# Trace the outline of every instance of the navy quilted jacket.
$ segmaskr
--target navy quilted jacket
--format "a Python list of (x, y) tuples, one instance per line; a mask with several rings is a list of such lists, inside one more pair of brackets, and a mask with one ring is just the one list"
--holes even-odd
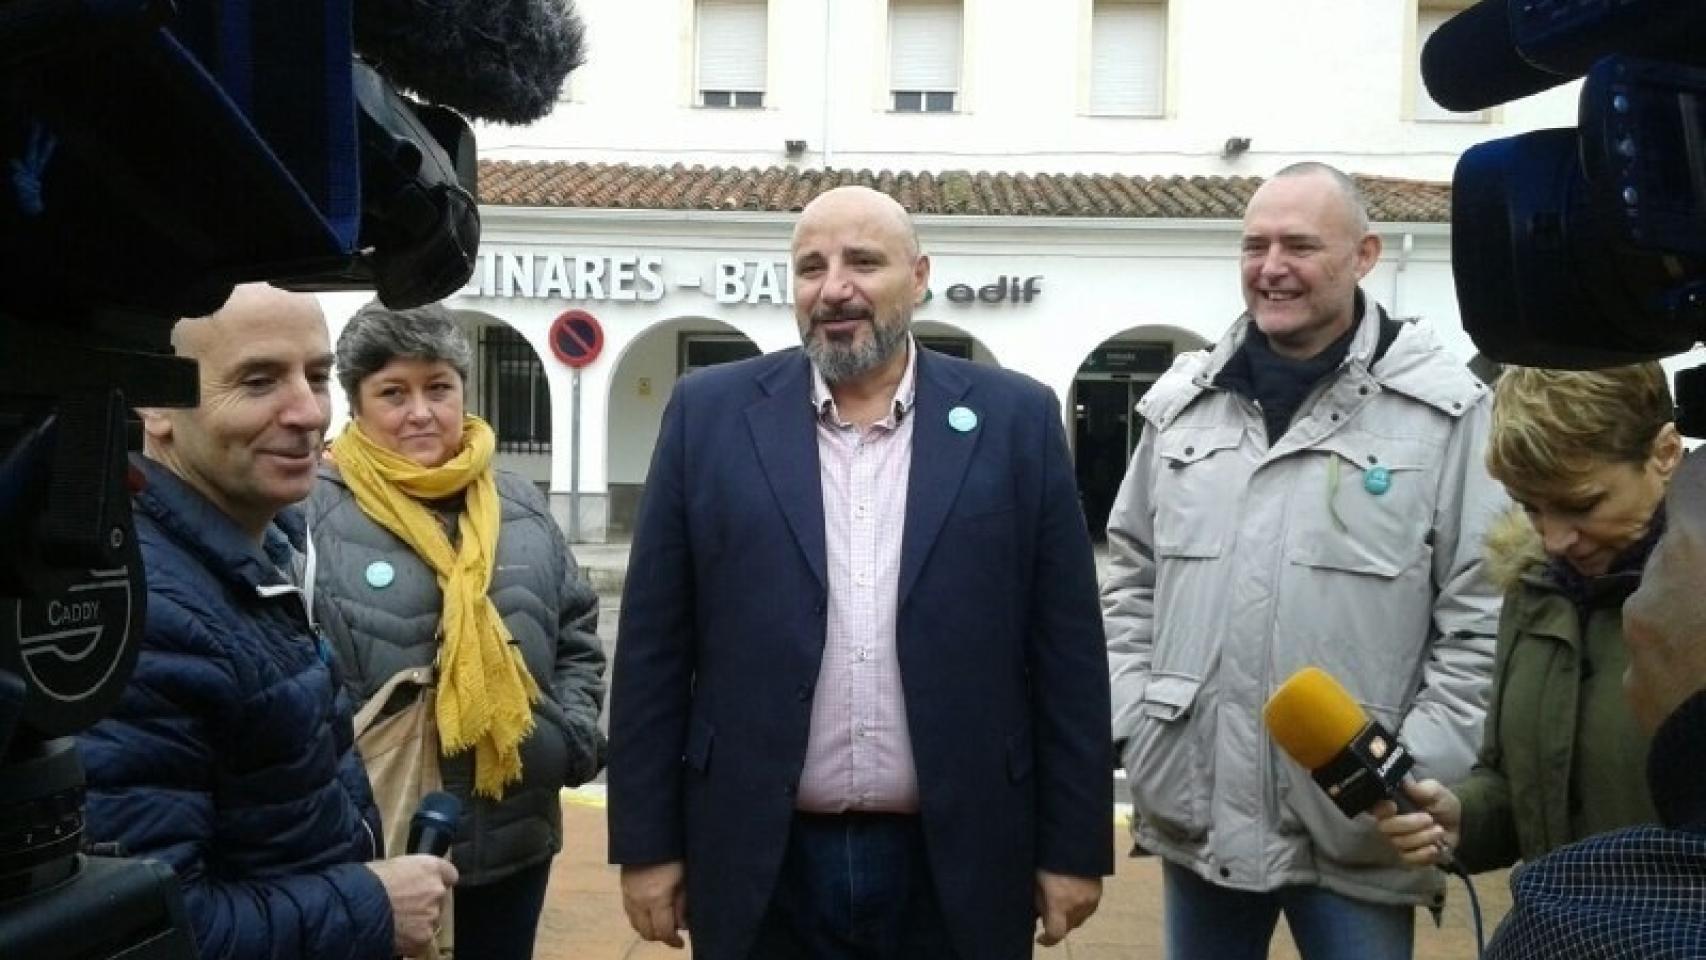
[(290, 543), (303, 543), (288, 511), (269, 532), (264, 553), (207, 500), (160, 465), (138, 458), (149, 484), (135, 499), (136, 524), (148, 582), (146, 631), (136, 669), (116, 711), (79, 738), (88, 777), (88, 833), (92, 841), (117, 841), (130, 856), (159, 859), (179, 876), (202, 958), (376, 960), (392, 956), (393, 920), (383, 886), (363, 863), (380, 856), (378, 817), (353, 745), (350, 706), (298, 593), (279, 568), (290, 564)]

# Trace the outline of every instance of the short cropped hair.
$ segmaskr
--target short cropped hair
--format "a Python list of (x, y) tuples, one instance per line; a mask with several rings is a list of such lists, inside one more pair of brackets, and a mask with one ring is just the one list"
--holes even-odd
[(1568, 498), (1582, 487), (1590, 470), (1608, 464), (1643, 465), (1653, 453), (1653, 444), (1663, 426), (1674, 421), (1674, 406), (1664, 370), (1656, 361), (1592, 371), (1573, 371), (1506, 366), (1496, 385), (1486, 463), (1491, 475), (1518, 496), (1552, 499)]
[(1310, 175), (1324, 176), (1337, 187), (1352, 216), (1353, 221), (1359, 236), (1368, 234), (1371, 222), (1366, 200), (1361, 189), (1354, 179), (1334, 166), (1316, 161), (1300, 161), (1288, 165), (1275, 172), (1270, 179)]
[(340, 333), (335, 352), (337, 376), (352, 410), (359, 410), (359, 387), (364, 380), (396, 359), (414, 359), (428, 362), (443, 361), (449, 363), (466, 385), (472, 364), (472, 351), (467, 338), (441, 302), (406, 310), (392, 310), (373, 300), (356, 313)]

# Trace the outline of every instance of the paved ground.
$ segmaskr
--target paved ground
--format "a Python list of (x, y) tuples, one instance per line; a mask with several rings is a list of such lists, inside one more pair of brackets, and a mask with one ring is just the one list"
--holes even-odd
[[(601, 784), (564, 796), (565, 849), (555, 862), (535, 955), (538, 960), (683, 960), (683, 954), (658, 945), (639, 942), (628, 926), (622, 910), (616, 868), (606, 865), (605, 823)], [(1050, 960), (1158, 960), (1162, 957), (1160, 864), (1153, 858), (1129, 859), (1118, 849), (1117, 875), (1109, 879), (1099, 913), (1062, 945), (1052, 949), (1036, 948), (1035, 957)], [(1461, 883), (1454, 881), (1442, 927), (1436, 929), (1427, 913), (1418, 913), (1415, 959), (1420, 960), (1469, 960), (1475, 956), (1474, 936)], [(627, 563), (627, 544), (579, 544), (573, 551), (602, 598), (600, 631), (609, 652), (614, 650), (619, 597)], [(1489, 935), (1510, 904), (1505, 872), (1486, 874), (1476, 880)], [(1297, 955), (1282, 927), (1269, 957), (1279, 960), (1295, 960)]]
[[(621, 907), (616, 869), (605, 864), (605, 818), (601, 805), (575, 795), (564, 804), (565, 851), (555, 862), (535, 956), (539, 960), (683, 960), (683, 954), (659, 945), (639, 942), (628, 926)], [(1155, 858), (1132, 859), (1120, 857), (1117, 875), (1108, 882), (1100, 912), (1058, 948), (1036, 948), (1035, 957), (1050, 960), (1158, 960), (1162, 957), (1160, 872)], [(1460, 884), (1455, 886), (1441, 928), (1436, 930), (1425, 912), (1417, 915), (1416, 960), (1469, 960), (1475, 956), (1473, 934)], [(1489, 931), (1509, 905), (1504, 872), (1476, 879)], [(1297, 958), (1282, 930), (1270, 955), (1274, 958)]]

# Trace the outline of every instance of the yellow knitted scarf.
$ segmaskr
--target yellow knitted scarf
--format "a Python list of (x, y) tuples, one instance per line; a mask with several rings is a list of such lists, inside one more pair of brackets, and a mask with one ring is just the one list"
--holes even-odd
[[(475, 794), (501, 799), (505, 786), (521, 779), (520, 744), (534, 726), (530, 705), (541, 693), (489, 596), (500, 524), (500, 506), (491, 462), (495, 447), (494, 431), (479, 417), (466, 416), (461, 450), (440, 468), (426, 468), (377, 444), (353, 421), (331, 446), (334, 462), (364, 513), (403, 541), (435, 572), (443, 599), (435, 713), (443, 752), (447, 756), (474, 747)], [(433, 510), (424, 504), (464, 492), (464, 505), (458, 520), (458, 543), (455, 548)]]

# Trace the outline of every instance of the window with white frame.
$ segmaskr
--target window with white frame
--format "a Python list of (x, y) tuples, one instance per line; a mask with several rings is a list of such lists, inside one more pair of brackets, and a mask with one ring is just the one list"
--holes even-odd
[(1450, 111), (1436, 103), (1428, 93), (1421, 75), (1421, 53), (1431, 35), (1466, 6), (1466, 2), (1447, 2), (1443, 0), (1420, 0), (1417, 11), (1415, 52), (1410, 59), (1412, 67), (1412, 115), (1415, 120), (1435, 122), (1478, 123), (1489, 121), (1489, 111), (1478, 111), (1462, 113)]
[(1166, 54), (1167, 9), (1165, 0), (1093, 0), (1091, 29), (1091, 58), (1089, 112), (1094, 115), (1155, 117), (1162, 115)]
[(954, 0), (889, 0), (889, 28), (891, 109), (897, 112), (948, 113), (958, 110), (961, 67), (962, 4)]
[(700, 106), (730, 108), (760, 108), (764, 106), (767, 65), (767, 3), (763, 0), (697, 0), (697, 95)]

